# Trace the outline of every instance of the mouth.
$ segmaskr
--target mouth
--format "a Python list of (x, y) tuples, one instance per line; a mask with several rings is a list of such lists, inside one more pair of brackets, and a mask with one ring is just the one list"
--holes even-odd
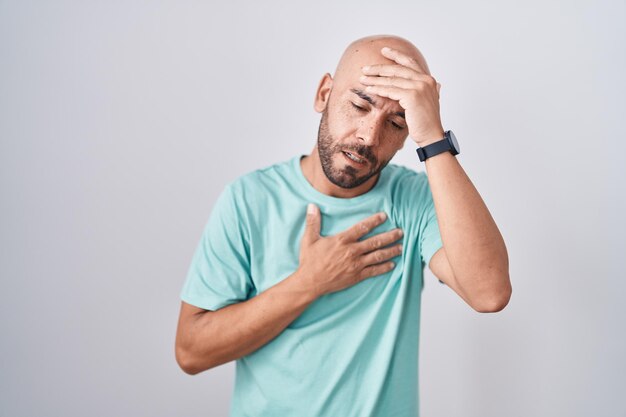
[(367, 160), (357, 154), (348, 152), (346, 151), (342, 151), (343, 154), (345, 158), (346, 159), (353, 164), (359, 166), (363, 166), (367, 165)]

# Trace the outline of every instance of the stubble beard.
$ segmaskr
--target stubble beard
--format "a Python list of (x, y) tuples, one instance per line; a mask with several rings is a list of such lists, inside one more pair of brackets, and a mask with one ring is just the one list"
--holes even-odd
[(342, 153), (340, 145), (335, 143), (334, 139), (329, 133), (327, 121), (327, 109), (325, 109), (322, 114), (318, 131), (318, 141), (317, 141), (319, 157), (323, 171), (328, 179), (334, 184), (340, 187), (348, 189), (354, 188), (364, 183), (372, 177), (381, 172), (384, 167), (388, 164), (389, 160), (377, 167), (375, 158), (371, 154), (370, 149), (362, 146), (354, 149), (354, 152), (361, 154), (367, 159), (371, 168), (369, 172), (361, 176), (358, 176), (358, 170), (354, 167), (349, 165), (345, 165), (340, 168), (336, 168), (333, 164), (333, 156), (337, 155)]

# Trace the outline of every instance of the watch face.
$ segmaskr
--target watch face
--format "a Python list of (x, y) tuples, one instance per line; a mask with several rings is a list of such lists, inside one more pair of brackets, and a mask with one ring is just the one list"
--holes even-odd
[(460, 148), (456, 138), (453, 132), (450, 129), (449, 134), (449, 139), (454, 149), (457, 154), (460, 152)]

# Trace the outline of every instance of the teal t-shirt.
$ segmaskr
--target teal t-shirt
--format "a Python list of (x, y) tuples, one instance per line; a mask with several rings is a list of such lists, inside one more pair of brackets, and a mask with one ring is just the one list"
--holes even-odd
[(228, 184), (215, 203), (193, 258), (181, 295), (183, 301), (206, 310), (213, 310), (254, 297), (292, 274), (299, 266), (300, 241), (304, 231), (307, 203), (315, 203), (321, 211), (321, 236), (333, 235), (380, 211), (386, 212), (388, 219), (361, 239), (399, 227), (403, 230), (403, 253), (392, 259), (397, 265), (387, 273), (369, 278), (341, 291), (325, 295), (315, 301), (274, 339), (254, 352), (237, 360), (235, 382), (230, 417), (315, 417), (330, 416), (353, 417), (417, 417), (419, 412), (418, 383), (418, 350), (423, 269), (442, 244), (427, 175), (390, 162), (382, 171), (374, 187), (366, 193), (353, 198), (339, 198), (326, 195), (313, 188), (301, 171), (300, 154), (288, 160), (244, 174)]

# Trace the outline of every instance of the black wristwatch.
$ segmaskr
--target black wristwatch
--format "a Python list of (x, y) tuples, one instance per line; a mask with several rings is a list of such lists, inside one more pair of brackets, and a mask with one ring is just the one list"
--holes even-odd
[(431, 157), (446, 151), (449, 151), (452, 155), (456, 155), (460, 153), (460, 149), (454, 133), (450, 130), (444, 132), (444, 138), (436, 142), (430, 144), (426, 146), (417, 148), (416, 151), (420, 160), (422, 162)]

